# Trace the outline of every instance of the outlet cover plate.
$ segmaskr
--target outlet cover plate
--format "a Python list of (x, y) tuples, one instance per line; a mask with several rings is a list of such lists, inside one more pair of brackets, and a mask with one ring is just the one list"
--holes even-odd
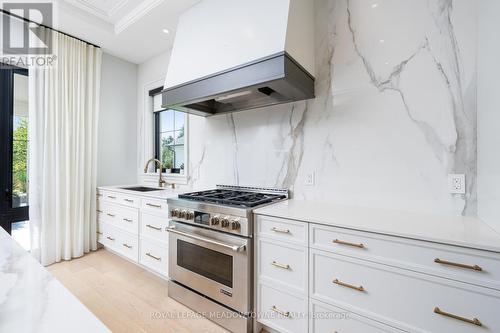
[(466, 192), (465, 174), (449, 174), (448, 177), (448, 182), (449, 192), (455, 194), (465, 194)]

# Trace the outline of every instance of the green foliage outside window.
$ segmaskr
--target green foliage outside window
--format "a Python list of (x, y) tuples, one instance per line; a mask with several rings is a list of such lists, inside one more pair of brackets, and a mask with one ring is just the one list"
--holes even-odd
[(27, 165), (28, 143), (28, 123), (26, 118), (20, 118), (19, 122), (13, 132), (13, 158), (12, 163), (13, 171), (13, 196), (19, 196), (22, 194), (27, 193)]

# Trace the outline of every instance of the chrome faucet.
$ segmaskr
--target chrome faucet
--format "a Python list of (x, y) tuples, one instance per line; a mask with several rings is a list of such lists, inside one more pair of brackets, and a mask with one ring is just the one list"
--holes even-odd
[(148, 161), (147, 162), (144, 169), (144, 173), (147, 173), (149, 165), (151, 162), (155, 162), (155, 164), (158, 168), (159, 166), (159, 185), (157, 185), (161, 188), (165, 187), (166, 185), (170, 185), (172, 189), (175, 189), (175, 184), (173, 183), (168, 183), (163, 179), (162, 168), (162, 163), (160, 160), (153, 158)]

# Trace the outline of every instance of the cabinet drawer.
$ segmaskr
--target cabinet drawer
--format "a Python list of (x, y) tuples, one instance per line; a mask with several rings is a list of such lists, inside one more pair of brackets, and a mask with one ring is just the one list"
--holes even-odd
[[(500, 306), (500, 293), (494, 290), (423, 274), (316, 250), (311, 250), (311, 266), (312, 280), (310, 293), (311, 297), (340, 307), (349, 309), (359, 314), (368, 313), (376, 313), (399, 327), (407, 325), (431, 332), (477, 333), (484, 332), (500, 332), (500, 323), (498, 313)], [(466, 321), (472, 321), (475, 317), (482, 323), (481, 327)]]
[(355, 231), (341, 228), (323, 226), (310, 224), (310, 239), (311, 247), (327, 251), (369, 260), (408, 269), (415, 270), (434, 275), (500, 290), (500, 254), (483, 251), (402, 238)]
[(141, 215), (141, 226), (140, 230), (141, 236), (147, 236), (155, 239), (161, 242), (166, 245), (168, 240), (168, 232), (165, 230), (168, 225), (169, 221), (166, 216), (159, 216), (148, 213), (143, 212)]
[(258, 321), (281, 333), (302, 333), (307, 332), (308, 321), (307, 316), (308, 307), (307, 298), (302, 298), (285, 293), (264, 284), (258, 284), (258, 311), (260, 318)]
[(166, 277), (168, 277), (168, 245), (159, 243), (145, 238), (140, 238), (140, 254), (139, 263), (157, 272)]
[(165, 200), (158, 200), (146, 198), (141, 199), (141, 211), (146, 211), (157, 215), (166, 216), (168, 217), (168, 208), (167, 201)]
[(112, 225), (138, 235), (139, 221), (138, 209), (126, 207), (119, 205), (99, 200), (98, 202), (97, 215), (98, 221), (103, 221), (107, 222)]
[(278, 240), (307, 246), (308, 223), (300, 222), (290, 220), (265, 216), (261, 215), (257, 215), (257, 232), (259, 236), (271, 238)]
[(137, 234), (132, 234), (121, 231), (117, 231), (118, 241), (120, 241), (116, 244), (118, 252), (133, 261), (138, 262), (139, 251), (138, 244), (138, 238)]
[(308, 260), (307, 249), (299, 246), (286, 245), (286, 243), (274, 244), (273, 241), (265, 239), (258, 239), (258, 277), (260, 281), (267, 280), (269, 283), (281, 285), (285, 290), (292, 291), (303, 295), (307, 295), (308, 268)]
[(115, 202), (130, 207), (139, 208), (141, 205), (141, 200), (139, 197), (122, 193), (116, 193), (117, 201)]
[(311, 300), (310, 307), (312, 314), (312, 318), (310, 322), (310, 332), (317, 333), (341, 333), (345, 332), (360, 333), (399, 333), (406, 332), (383, 324), (379, 322), (367, 318), (344, 310), (340, 308), (333, 306), (315, 300)]
[(98, 199), (105, 202), (118, 203), (119, 203), (118, 196), (118, 194), (114, 192), (103, 190), (99, 190), (97, 196), (98, 194)]

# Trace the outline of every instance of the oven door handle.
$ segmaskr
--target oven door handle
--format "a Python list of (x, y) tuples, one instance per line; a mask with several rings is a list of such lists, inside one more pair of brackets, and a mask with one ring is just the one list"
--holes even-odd
[(175, 227), (168, 227), (165, 229), (169, 232), (176, 234), (193, 239), (205, 242), (211, 244), (223, 247), (231, 250), (235, 252), (242, 252), (246, 249), (246, 245), (234, 245), (228, 244), (214, 240), (202, 237), (188, 233), (177, 230)]

